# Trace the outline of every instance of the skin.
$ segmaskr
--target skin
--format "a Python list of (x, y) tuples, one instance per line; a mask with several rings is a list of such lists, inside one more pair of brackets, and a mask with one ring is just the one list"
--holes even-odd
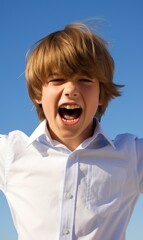
[[(68, 78), (57, 73), (54, 73), (48, 77), (46, 84), (42, 88), (42, 96), (40, 100), (37, 100), (38, 103), (42, 105), (46, 118), (48, 122), (48, 128), (52, 138), (62, 143), (66, 146), (72, 151), (76, 149), (84, 140), (92, 136), (93, 132), (93, 119), (98, 108), (98, 106), (102, 104), (99, 99), (100, 91), (100, 87), (98, 79), (91, 79), (85, 76), (74, 75), (72, 78)], [(67, 106), (77, 106), (82, 108), (82, 112), (79, 118), (74, 120), (70, 119), (67, 121), (62, 119), (58, 111), (60, 106), (64, 105)]]

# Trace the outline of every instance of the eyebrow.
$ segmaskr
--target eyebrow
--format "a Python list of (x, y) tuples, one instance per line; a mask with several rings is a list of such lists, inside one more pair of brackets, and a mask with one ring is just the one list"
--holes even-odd
[(60, 76), (60, 74), (59, 74), (55, 72), (56, 73), (51, 73), (47, 76), (49, 77)]

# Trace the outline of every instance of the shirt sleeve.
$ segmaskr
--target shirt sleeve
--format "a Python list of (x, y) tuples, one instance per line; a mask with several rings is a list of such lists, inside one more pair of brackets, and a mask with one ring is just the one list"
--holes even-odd
[(143, 139), (136, 139), (136, 146), (137, 162), (137, 169), (138, 181), (140, 193), (143, 193)]
[(5, 182), (6, 164), (7, 160), (8, 148), (8, 140), (6, 135), (0, 135), (0, 190), (4, 190), (5, 186)]

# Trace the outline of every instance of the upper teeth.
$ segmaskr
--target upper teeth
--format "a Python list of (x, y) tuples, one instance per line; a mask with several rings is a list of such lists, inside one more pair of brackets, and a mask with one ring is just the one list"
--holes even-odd
[(65, 104), (60, 107), (61, 108), (72, 109), (76, 109), (81, 107), (77, 105), (69, 105)]

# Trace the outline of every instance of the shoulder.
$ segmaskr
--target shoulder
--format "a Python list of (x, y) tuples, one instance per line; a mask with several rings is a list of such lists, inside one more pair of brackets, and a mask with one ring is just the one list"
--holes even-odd
[(4, 150), (6, 148), (16, 148), (16, 147), (20, 149), (22, 147), (26, 146), (27, 142), (29, 138), (24, 132), (17, 130), (13, 131), (8, 133), (9, 134), (3, 135), (5, 134), (0, 134), (0, 150)]
[(132, 150), (136, 150), (136, 149), (138, 146), (143, 149), (143, 138), (139, 138), (139, 137), (133, 134), (128, 133), (125, 133), (117, 135), (113, 141), (114, 145), (118, 148), (123, 148), (130, 149), (130, 152), (132, 148)]
[(129, 133), (123, 133), (118, 135), (117, 135), (113, 141), (116, 142), (125, 142), (125, 143), (129, 141), (133, 141), (138, 137), (136, 135)]
[(28, 136), (23, 132), (19, 130), (15, 130), (13, 131), (12, 131), (7, 134), (0, 134), (0, 139), (3, 140), (1, 139), (6, 139), (10, 141), (12, 141), (17, 139), (21, 139), (25, 140), (23, 139), (27, 140), (28, 138)]
[(118, 148), (127, 147), (125, 148), (130, 147), (136, 144), (136, 142), (137, 136), (133, 134), (127, 133), (122, 133), (124, 134), (120, 134), (115, 137), (113, 141), (114, 145)]

